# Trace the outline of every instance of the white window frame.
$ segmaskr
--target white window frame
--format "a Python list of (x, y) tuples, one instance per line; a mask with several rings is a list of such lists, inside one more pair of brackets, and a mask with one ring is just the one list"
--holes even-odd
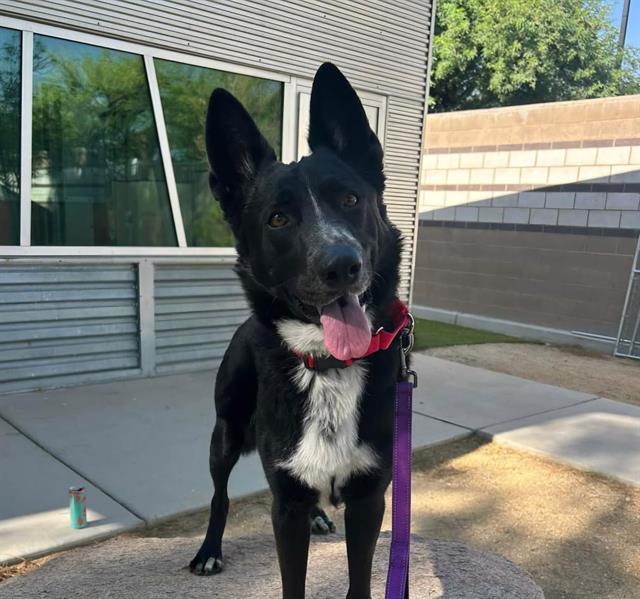
[[(296, 160), (300, 158), (301, 154), (299, 146), (300, 136), (308, 133), (304, 131), (300, 131), (298, 127), (300, 112), (300, 94), (310, 94), (312, 87), (312, 80), (301, 78), (292, 78), (289, 89), (291, 95), (292, 111), (292, 131), (288, 132), (293, 136), (287, 141), (294, 154), (292, 160)], [(357, 94), (365, 108), (369, 107), (376, 108), (378, 112), (378, 120), (375, 132), (384, 148), (385, 141), (387, 109), (388, 100), (387, 96), (358, 89)]]
[[(21, 118), (20, 240), (17, 246), (0, 246), (0, 257), (120, 257), (152, 256), (163, 257), (211, 257), (230, 258), (236, 255), (236, 248), (219, 246), (205, 247), (188, 247), (181, 212), (155, 69), (155, 58), (237, 74), (275, 81), (283, 83), (282, 161), (287, 163), (297, 159), (298, 127), (298, 92), (311, 90), (311, 81), (279, 72), (192, 55), (121, 40), (3, 16), (1, 27), (18, 30), (22, 33)], [(35, 34), (48, 36), (136, 54), (142, 57), (150, 93), (174, 227), (177, 243), (177, 247), (120, 246), (31, 246), (32, 103), (33, 85), (33, 38)], [(359, 89), (358, 93), (364, 104), (378, 107), (378, 134), (383, 145), (387, 111), (387, 97)]]

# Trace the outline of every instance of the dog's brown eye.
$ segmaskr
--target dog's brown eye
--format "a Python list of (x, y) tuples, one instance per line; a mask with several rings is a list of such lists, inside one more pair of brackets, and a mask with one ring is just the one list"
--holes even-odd
[(289, 220), (285, 215), (279, 212), (274, 212), (269, 219), (269, 225), (273, 228), (279, 228), (283, 227), (288, 224)]
[(343, 206), (350, 208), (356, 206), (358, 202), (358, 197), (354, 194), (350, 193), (345, 196), (343, 200)]

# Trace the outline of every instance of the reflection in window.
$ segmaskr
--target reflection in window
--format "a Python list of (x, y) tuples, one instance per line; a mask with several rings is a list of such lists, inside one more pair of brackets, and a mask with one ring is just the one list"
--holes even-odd
[(233, 238), (223, 218), (218, 204), (212, 197), (208, 185), (208, 168), (206, 158), (204, 138), (204, 124), (209, 96), (214, 88), (222, 87), (234, 94), (243, 104), (255, 120), (260, 129), (279, 155), (281, 150), (283, 83), (161, 60), (155, 60), (156, 69), (182, 213), (188, 246), (233, 246)]
[(175, 246), (176, 241), (142, 56), (36, 35), (34, 39), (33, 114), (32, 245), (64, 245)]
[(0, 28), (0, 245), (19, 245), (19, 216), (20, 210), (19, 193), (20, 177), (21, 77), (21, 35), (19, 31)]

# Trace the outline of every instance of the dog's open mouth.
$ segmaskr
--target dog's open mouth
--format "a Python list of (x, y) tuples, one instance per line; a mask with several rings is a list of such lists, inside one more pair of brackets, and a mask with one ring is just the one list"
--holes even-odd
[(331, 355), (338, 359), (343, 360), (353, 359), (361, 357), (365, 354), (369, 346), (372, 335), (369, 321), (365, 312), (366, 305), (361, 304), (359, 297), (353, 293), (341, 297), (322, 308), (320, 319), (323, 330), (324, 344)]
[(366, 308), (371, 299), (371, 294), (368, 290), (359, 295), (353, 294), (347, 294), (338, 298), (327, 304), (319, 306), (304, 302), (300, 298), (293, 296), (299, 311), (313, 322), (319, 322), (322, 326), (325, 346), (331, 355), (340, 360), (356, 359), (363, 356), (368, 349), (372, 337), (371, 326), (366, 314)]

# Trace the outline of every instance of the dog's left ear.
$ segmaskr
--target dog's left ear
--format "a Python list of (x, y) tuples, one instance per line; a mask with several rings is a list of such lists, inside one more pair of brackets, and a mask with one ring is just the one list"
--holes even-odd
[(370, 127), (363, 107), (354, 89), (336, 66), (328, 62), (321, 65), (314, 78), (310, 103), (310, 119), (308, 143), (312, 151), (324, 146), (330, 149), (355, 170), (381, 194), (384, 188), (383, 153), (381, 145), (377, 137)]

